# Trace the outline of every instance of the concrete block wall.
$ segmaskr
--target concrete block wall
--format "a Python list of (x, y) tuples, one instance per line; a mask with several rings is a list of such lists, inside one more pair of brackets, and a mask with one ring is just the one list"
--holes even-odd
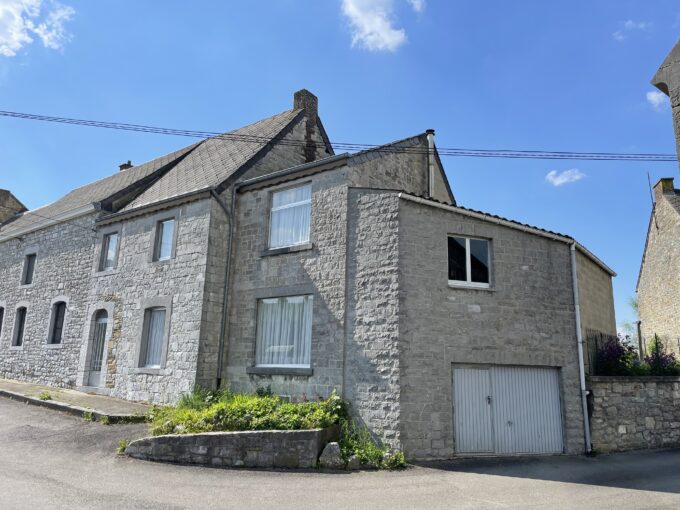
[[(0, 334), (0, 377), (27, 381), (61, 387), (74, 387), (76, 383), (78, 362), (87, 301), (89, 279), (96, 236), (93, 230), (95, 215), (90, 214), (12, 239), (0, 243), (0, 306), (5, 308)], [(62, 343), (57, 346), (47, 346), (52, 304), (57, 299), (67, 302)], [(27, 314), (23, 346), (18, 348), (11, 347), (16, 308), (21, 305), (27, 307)], [(21, 285), (25, 254), (37, 252), (33, 284), (26, 286)]]
[[(456, 452), (453, 425), (452, 364), (491, 364), (554, 367), (560, 370), (562, 412), (566, 453), (583, 453), (583, 421), (579, 388), (577, 350), (569, 248), (567, 244), (437, 208), (402, 200), (399, 209), (399, 284), (401, 391), (401, 439), (407, 458), (449, 458)], [(485, 238), (491, 240), (492, 284), (490, 289), (478, 290), (448, 286), (447, 237), (450, 233)]]

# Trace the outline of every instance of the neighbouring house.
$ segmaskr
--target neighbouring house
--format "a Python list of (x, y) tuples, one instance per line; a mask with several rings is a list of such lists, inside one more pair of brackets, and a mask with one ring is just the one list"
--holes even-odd
[(304, 90), (295, 93), (293, 109), (240, 129), (198, 143), (139, 166), (123, 165), (115, 175), (74, 190), (50, 205), (27, 213), (0, 227), (0, 376), (98, 392), (125, 399), (172, 402), (197, 385), (251, 392), (262, 386), (294, 399), (325, 397), (335, 390), (351, 403), (354, 416), (391, 447), (402, 448), (409, 458), (446, 458), (460, 453), (581, 453), (585, 450), (587, 431), (582, 341), (590, 329), (615, 333), (610, 268), (570, 237), (460, 206), (454, 197), (435, 146), (433, 131), (353, 154), (335, 154), (317, 112), (317, 97)]
[[(650, 217), (646, 241), (637, 284), (638, 307), (640, 322), (640, 333), (645, 342), (649, 342), (656, 334), (663, 339), (666, 347), (676, 352), (680, 352), (680, 270), (680, 190), (674, 188), (674, 178), (661, 178), (653, 187), (654, 203)], [(670, 98), (678, 155), (680, 155), (680, 41), (678, 41), (653, 78), (651, 83)]]
[(0, 189), (0, 224), (9, 222), (13, 218), (28, 210), (12, 193), (4, 189)]

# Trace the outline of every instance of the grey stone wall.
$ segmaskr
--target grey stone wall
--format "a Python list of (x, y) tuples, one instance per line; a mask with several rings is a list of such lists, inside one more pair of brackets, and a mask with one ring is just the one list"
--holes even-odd
[[(0, 377), (28, 381), (62, 387), (75, 387), (82, 335), (87, 306), (87, 292), (92, 265), (93, 247), (96, 237), (94, 230), (94, 214), (90, 214), (0, 243), (0, 304), (5, 310), (0, 335)], [(59, 299), (67, 302), (62, 343), (55, 346), (47, 345), (52, 303)], [(10, 346), (15, 323), (15, 310), (19, 305), (28, 307), (23, 345), (20, 349)], [(21, 285), (25, 253), (37, 253), (33, 284), (26, 286)]]
[[(410, 458), (451, 457), (455, 450), (453, 424), (452, 381), (452, 363), (467, 363), (557, 367), (560, 371), (565, 449), (567, 453), (583, 453), (583, 421), (579, 388), (577, 350), (569, 246), (560, 242), (448, 211), (401, 200), (399, 214), (399, 251), (401, 400), (401, 439), (405, 453)], [(487, 290), (449, 287), (447, 272), (447, 237), (450, 233), (491, 239), (492, 265), (492, 288)]]
[(590, 418), (593, 449), (599, 452), (621, 451), (635, 449), (668, 447), (680, 445), (680, 377), (590, 377), (588, 383), (593, 395), (591, 419)]
[(314, 468), (325, 445), (338, 437), (337, 427), (327, 429), (297, 430), (289, 431), (257, 431), (217, 432), (197, 434), (155, 436), (135, 440), (126, 448), (125, 453), (133, 458), (187, 464), (208, 465), (216, 467), (283, 468)]
[(398, 222), (399, 200), (396, 194), (370, 190), (352, 189), (349, 200), (348, 253), (347, 326), (345, 376), (345, 396), (351, 402), (354, 415), (378, 437), (392, 448), (401, 448), (401, 419), (400, 396), (403, 388), (400, 376), (401, 364), (399, 347), (400, 341), (400, 318), (401, 312), (399, 299), (400, 283), (399, 279), (400, 259), (398, 248)]
[[(230, 290), (229, 345), (224, 377), (233, 390), (251, 392), (259, 386), (264, 387), (270, 385), (276, 393), (295, 397), (326, 397), (335, 389), (341, 390), (342, 378), (345, 298), (345, 283), (347, 172), (345, 168), (334, 171), (321, 173), (273, 188), (265, 187), (239, 194), (237, 200), (237, 215)], [(257, 299), (293, 294), (314, 294), (313, 311), (311, 365), (313, 372), (312, 376), (286, 375), (262, 375), (248, 374), (245, 370), (255, 364), (256, 323)], [(312, 183), (312, 210), (310, 230), (311, 247), (290, 253), (268, 254), (268, 224), (271, 190), (306, 182)]]
[[(215, 206), (213, 200), (206, 199), (182, 205), (176, 208), (156, 212), (132, 218), (117, 225), (111, 223), (107, 228), (117, 227), (120, 232), (120, 244), (117, 270), (98, 274), (91, 264), (87, 271), (91, 282), (88, 297), (89, 302), (114, 303), (114, 330), (108, 353), (109, 376), (107, 382), (111, 395), (120, 398), (161, 403), (173, 402), (183, 393), (190, 391), (195, 384), (202, 327), (210, 328), (212, 317), (202, 314), (211, 212)], [(161, 301), (167, 303), (170, 316), (170, 325), (166, 358), (159, 370), (142, 370), (138, 368), (144, 308)], [(175, 255), (171, 260), (154, 262), (151, 257), (157, 222), (171, 216), (177, 218)], [(90, 341), (89, 326), (83, 335), (81, 361), (85, 359), (84, 353)], [(97, 244), (95, 251), (98, 258), (99, 248)]]
[(650, 223), (645, 251), (637, 290), (638, 296), (638, 306), (641, 323), (642, 336), (648, 343), (656, 333), (666, 341), (666, 345), (675, 352), (679, 352), (680, 328), (680, 280), (678, 276), (680, 272), (680, 197), (673, 188), (673, 182), (671, 178), (663, 190), (663, 180), (654, 187), (656, 202)]

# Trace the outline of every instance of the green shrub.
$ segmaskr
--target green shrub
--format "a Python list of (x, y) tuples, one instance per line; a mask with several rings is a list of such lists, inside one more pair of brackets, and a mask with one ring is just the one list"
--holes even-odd
[(346, 406), (338, 396), (333, 394), (328, 399), (316, 402), (289, 403), (276, 396), (236, 394), (225, 392), (208, 392), (197, 390), (191, 394), (183, 397), (177, 405), (164, 407), (153, 406), (148, 413), (152, 435), (196, 433), (214, 431), (267, 430), (297, 430), (329, 427), (338, 423), (346, 417)]
[(106, 415), (102, 415), (99, 421), (102, 425), (108, 425), (110, 424), (110, 420), (108, 416)]
[(44, 391), (39, 394), (39, 399), (43, 401), (47, 401), (52, 399), (51, 393), (48, 391)]
[(123, 454), (130, 443), (131, 442), (127, 439), (120, 439), (117, 448), (117, 453), (119, 454)]
[(383, 465), (386, 469), (391, 469), (389, 470), (398, 469), (405, 467), (405, 458), (403, 452), (397, 451), (384, 458)]
[(92, 412), (93, 411), (84, 411), (83, 414), (83, 419), (90, 422), (95, 421), (95, 418)]
[(353, 455), (357, 457), (362, 464), (373, 466), (379, 469), (397, 469), (405, 466), (405, 460), (403, 452), (397, 451), (390, 453), (389, 447), (378, 445), (367, 428), (362, 426), (357, 426), (350, 418), (345, 418), (342, 423), (341, 428), (341, 437), (339, 443), (342, 457), (346, 462)]

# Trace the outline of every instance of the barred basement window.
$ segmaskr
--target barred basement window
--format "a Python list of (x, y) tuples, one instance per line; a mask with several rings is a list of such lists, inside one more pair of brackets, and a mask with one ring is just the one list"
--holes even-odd
[(62, 342), (64, 322), (66, 307), (66, 302), (61, 301), (54, 304), (52, 308), (52, 314), (50, 332), (48, 343), (51, 344), (59, 344)]

